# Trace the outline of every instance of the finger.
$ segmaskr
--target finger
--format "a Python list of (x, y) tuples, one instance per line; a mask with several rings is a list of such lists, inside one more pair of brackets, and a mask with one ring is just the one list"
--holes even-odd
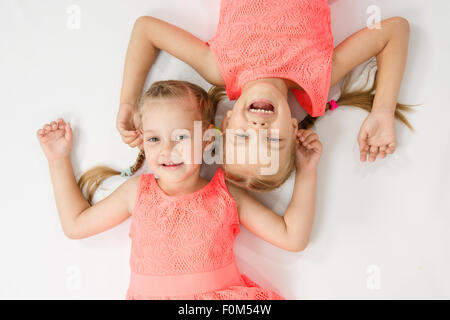
[(310, 143), (305, 145), (304, 144), (305, 148), (310, 149), (312, 149), (314, 145), (315, 141), (316, 142), (320, 140), (315, 140)]
[(68, 142), (69, 141), (72, 139), (72, 129), (70, 123), (71, 122), (67, 122), (65, 126), (65, 138)]
[(378, 154), (378, 158), (383, 159), (387, 156), (386, 152), (381, 152)]
[(119, 132), (120, 133), (122, 137), (134, 137), (136, 136), (136, 132), (131, 130), (120, 129)]
[(61, 118), (59, 118), (58, 121), (58, 129), (64, 129), (65, 127), (65, 123), (63, 119)]
[(303, 141), (304, 145), (310, 144), (314, 141), (318, 140), (318, 135), (314, 133), (310, 135)]
[(322, 148), (322, 145), (319, 140), (314, 140), (313, 142), (309, 144), (309, 149), (310, 149), (314, 152), (320, 152)]
[(45, 124), (43, 128), (45, 131), (47, 133), (51, 131), (51, 126), (49, 124)]
[(55, 121), (53, 121), (49, 124), (51, 125), (51, 129), (53, 130), (57, 130), (58, 129), (58, 125), (57, 124)]
[(302, 132), (298, 131), (296, 135), (296, 142), (300, 142), (302, 137), (303, 131)]
[(391, 154), (395, 151), (396, 147), (395, 143), (390, 143), (392, 144), (389, 144), (387, 148), (386, 153)]
[(369, 145), (365, 145), (360, 151), (360, 161), (364, 162), (368, 159), (367, 158), (369, 151), (370, 147)]
[(370, 162), (374, 162), (376, 159), (379, 149), (379, 147), (375, 146), (371, 146), (370, 149), (369, 160)]
[(126, 137), (122, 136), (122, 141), (127, 144), (129, 144), (133, 142), (137, 137), (135, 136)]
[(385, 146), (381, 146), (379, 149), (378, 158), (383, 159), (385, 158), (387, 154), (386, 155), (387, 146), (383, 145)]
[(310, 130), (305, 130), (300, 138), (301, 141), (303, 141), (301, 142), (306, 141), (307, 138), (312, 134), (314, 134), (314, 132)]
[(127, 129), (125, 124), (123, 123), (119, 123), (117, 128), (120, 134), (123, 136), (127, 137), (131, 137), (136, 135), (136, 131), (135, 130), (131, 130)]
[(141, 143), (142, 145), (143, 139), (140, 137), (139, 137), (133, 141), (128, 145), (133, 148), (139, 146)]
[(359, 146), (360, 152), (360, 161), (365, 162), (367, 158), (368, 153), (370, 148), (367, 142), (368, 136), (366, 132), (360, 131), (357, 140)]
[(36, 133), (38, 137), (42, 137), (44, 134), (44, 130), (42, 129), (38, 129)]

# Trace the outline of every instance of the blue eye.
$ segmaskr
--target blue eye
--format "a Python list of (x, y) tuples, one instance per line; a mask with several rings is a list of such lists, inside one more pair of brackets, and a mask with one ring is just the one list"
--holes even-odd
[(160, 140), (156, 137), (152, 137), (146, 140), (150, 142), (156, 142)]

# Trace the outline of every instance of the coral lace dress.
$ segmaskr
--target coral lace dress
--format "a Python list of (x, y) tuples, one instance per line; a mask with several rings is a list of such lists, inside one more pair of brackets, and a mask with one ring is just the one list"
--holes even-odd
[(220, 167), (207, 185), (193, 193), (181, 196), (169, 196), (159, 186), (153, 174), (145, 174), (141, 175), (130, 228), (130, 235), (132, 242), (130, 262), (131, 277), (126, 299), (150, 299), (154, 300), (165, 299), (185, 299), (189, 300), (206, 299), (219, 299), (223, 300), (234, 299), (270, 300), (283, 298), (272, 290), (261, 288), (246, 276), (240, 273), (237, 266), (233, 249), (234, 240), (240, 230), (236, 205), (226, 186), (223, 171)]
[(235, 101), (241, 94), (241, 89), (247, 82), (264, 78), (281, 78), (288, 79), (299, 85), (301, 89), (292, 90), (301, 106), (313, 117), (321, 116), (325, 112), (331, 77), (333, 48), (333, 38), (331, 30), (331, 14), (327, 0), (222, 0), (218, 25), (216, 35), (207, 42), (217, 60), (220, 71), (225, 82), (225, 88), (230, 99)]

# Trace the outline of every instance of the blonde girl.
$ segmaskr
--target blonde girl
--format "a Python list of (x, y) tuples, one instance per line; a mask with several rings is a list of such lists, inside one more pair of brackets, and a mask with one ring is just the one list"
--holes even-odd
[[(223, 166), (228, 180), (248, 189), (264, 191), (279, 187), (289, 176), (294, 168), (295, 130), (310, 127), (318, 117), (340, 105), (350, 105), (362, 108), (370, 112), (362, 125), (357, 139), (359, 144), (361, 161), (384, 158), (396, 149), (395, 117), (412, 128), (401, 112), (409, 110), (407, 106), (396, 103), (406, 63), (409, 37), (409, 22), (403, 18), (395, 17), (382, 21), (379, 28), (365, 28), (354, 34), (334, 48), (331, 28), (330, 9), (326, 0), (222, 0), (216, 36), (206, 42), (173, 25), (153, 17), (142, 17), (137, 19), (132, 32), (125, 64), (119, 112), (117, 118), (117, 127), (124, 142), (133, 147), (140, 146), (142, 142), (135, 119), (136, 102), (142, 90), (145, 79), (160, 50), (165, 51), (190, 65), (212, 85), (224, 87), (229, 98), (236, 101), (232, 110), (227, 112), (221, 129), (247, 130), (274, 129), (279, 131), (279, 143), (285, 145), (280, 150), (280, 167), (277, 173), (272, 175), (261, 175), (259, 166), (247, 164), (227, 163)], [(372, 57), (376, 57), (378, 65), (376, 80), (371, 88), (349, 94), (345, 89), (338, 101), (327, 101), (328, 89), (333, 86), (354, 68)], [(300, 125), (292, 116), (287, 101), (288, 90), (293, 92), (300, 104), (309, 114)]]
[[(309, 130), (296, 130), (296, 178), (292, 199), (284, 215), (280, 216), (250, 197), (247, 192), (226, 182), (222, 168), (218, 169), (210, 182), (200, 178), (200, 165), (193, 161), (195, 151), (192, 143), (195, 121), (201, 121), (204, 129), (211, 127), (214, 117), (214, 105), (204, 90), (193, 84), (177, 81), (161, 81), (153, 84), (139, 101), (138, 115), (142, 124), (143, 148), (132, 171), (136, 171), (145, 159), (154, 173), (131, 177), (110, 195), (94, 205), (84, 197), (75, 179), (70, 159), (72, 143), (72, 130), (70, 124), (62, 119), (49, 123), (37, 131), (38, 139), (49, 164), (57, 208), (64, 233), (71, 239), (80, 239), (94, 235), (116, 226), (131, 216), (130, 236), (132, 241), (130, 264), (131, 274), (126, 299), (284, 299), (273, 290), (262, 288), (240, 272), (236, 264), (232, 243), (239, 232), (239, 222), (263, 239), (285, 250), (294, 251), (303, 250), (308, 243), (314, 216), (317, 169), (322, 147), (317, 135)], [(82, 189), (87, 187), (90, 200), (100, 180), (120, 172), (103, 167), (88, 171), (79, 181)], [(208, 147), (206, 141), (201, 149)]]

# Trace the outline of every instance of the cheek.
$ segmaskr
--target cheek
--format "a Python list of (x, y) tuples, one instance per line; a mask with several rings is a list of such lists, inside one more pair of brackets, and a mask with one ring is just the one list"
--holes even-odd
[(144, 149), (147, 163), (150, 165), (153, 165), (158, 163), (159, 148), (151, 145), (147, 143), (145, 144), (144, 145)]
[(190, 140), (185, 140), (187, 141), (180, 142), (175, 145), (172, 151), (172, 156), (180, 157), (181, 158), (185, 160), (185, 162), (192, 158), (194, 143), (192, 142), (191, 144)]

